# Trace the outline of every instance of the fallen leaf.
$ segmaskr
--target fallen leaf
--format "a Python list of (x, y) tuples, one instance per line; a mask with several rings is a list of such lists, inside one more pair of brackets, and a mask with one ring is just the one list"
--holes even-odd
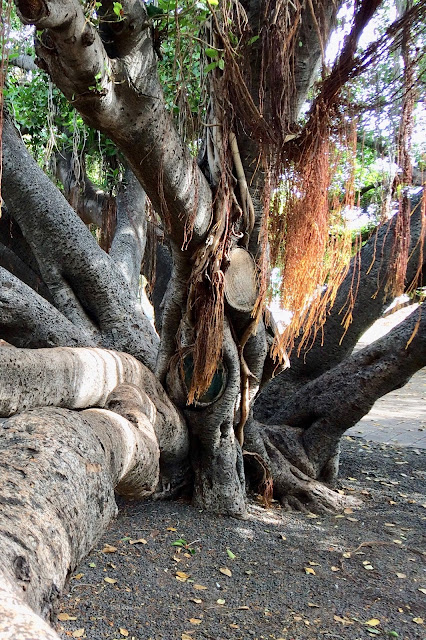
[(72, 636), (75, 638), (79, 638), (83, 637), (84, 633), (84, 628), (80, 628), (72, 632)]
[(345, 552), (342, 554), (344, 558), (349, 558), (351, 557), (351, 553), (349, 552)]
[(147, 540), (143, 538), (139, 538), (141, 539), (129, 540), (129, 544), (133, 545), (136, 544), (147, 544)]
[(423, 592), (421, 593), (426, 594), (426, 588), (419, 588), (418, 591)]
[(232, 560), (233, 560), (237, 557), (236, 556), (229, 548), (226, 549), (228, 557)]
[(190, 576), (186, 573), (185, 572), (177, 571), (176, 574), (176, 579), (181, 582), (186, 582)]
[(398, 573), (397, 571), (396, 575), (398, 578), (403, 579), (407, 577), (406, 574), (402, 573)]
[(239, 629), (239, 626), (236, 624), (230, 624), (230, 626), (229, 624), (230, 628), (235, 629)]
[(280, 534), (280, 538), (285, 541), (286, 540), (287, 540), (286, 536), (282, 534)]
[(343, 513), (348, 515), (353, 513), (353, 509), (351, 508), (345, 508), (343, 512)]
[(316, 575), (315, 571), (313, 571), (315, 570), (309, 567), (305, 567), (304, 569), (306, 574)]
[(77, 619), (77, 617), (75, 616), (71, 616), (67, 613), (61, 613), (57, 616), (59, 621), (72, 621)]
[(420, 625), (424, 624), (424, 619), (420, 617), (416, 617), (412, 619), (416, 624), (420, 624)]
[(394, 527), (397, 526), (393, 523), (384, 523), (384, 526), (387, 527)]
[(173, 527), (169, 527), (168, 526), (167, 531), (176, 532), (177, 530), (177, 529)]
[(117, 579), (112, 578), (108, 577), (105, 577), (104, 580), (106, 582), (109, 584), (113, 584), (117, 583)]
[(396, 544), (401, 545), (402, 543), (402, 541), (398, 539), (394, 539), (393, 542)]
[(347, 517), (346, 519), (351, 522), (358, 522), (358, 519), (353, 517)]
[(218, 603), (216, 604), (223, 605), (225, 604), (225, 600), (223, 599), (218, 599), (216, 602)]
[(197, 604), (201, 604), (203, 601), (202, 599), (198, 598), (190, 598), (190, 602), (191, 601)]
[(367, 627), (367, 629), (366, 629), (369, 634), (380, 635), (381, 632), (380, 631), (376, 629), (371, 627)]
[(229, 577), (233, 576), (232, 575), (232, 571), (229, 568), (225, 567), (224, 568), (220, 568), (219, 571), (223, 574)]
[(202, 620), (197, 618), (191, 618), (188, 620), (192, 623), (191, 624), (197, 625), (201, 624)]
[(309, 561), (309, 565), (312, 566), (320, 566), (320, 564), (316, 562), (312, 561)]
[(199, 590), (206, 590), (209, 588), (207, 587), (199, 584), (195, 584), (193, 585), (194, 589)]
[(96, 563), (92, 562), (87, 565), (91, 568), (96, 568)]
[(79, 573), (72, 577), (74, 578), (72, 579), (79, 580), (85, 575), (83, 573)]
[(334, 614), (333, 619), (337, 622), (339, 622), (345, 626), (347, 625), (354, 624), (354, 621), (346, 617), (342, 617), (335, 615)]
[(250, 607), (248, 606), (240, 606), (239, 605), (238, 610), (250, 610)]
[(365, 623), (368, 626), (374, 627), (380, 624), (380, 620), (378, 619), (373, 618), (371, 619)]
[(119, 628), (119, 631), (122, 636), (127, 637), (129, 634), (128, 630), (124, 628)]
[(308, 606), (314, 608), (320, 608), (320, 605), (315, 604), (310, 602), (308, 602)]
[(340, 571), (340, 569), (338, 567), (334, 566), (332, 566), (331, 569), (331, 571), (336, 572)]
[(181, 640), (193, 640), (192, 636), (185, 633), (182, 633), (181, 638)]
[(107, 543), (102, 550), (102, 552), (107, 553), (113, 553), (117, 551), (117, 547), (111, 545)]
[(309, 513), (305, 516), (308, 518), (315, 519), (319, 517), (317, 514), (311, 513)]
[(374, 570), (374, 568), (371, 564), (367, 563), (362, 565), (365, 570), (370, 570), (368, 571)]

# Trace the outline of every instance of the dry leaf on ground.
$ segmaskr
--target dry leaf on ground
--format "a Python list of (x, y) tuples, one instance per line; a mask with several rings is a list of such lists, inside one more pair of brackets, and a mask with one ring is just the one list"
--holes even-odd
[(58, 616), (57, 615), (59, 621), (73, 621), (77, 619), (77, 617), (76, 616), (72, 616), (67, 613), (59, 613)]

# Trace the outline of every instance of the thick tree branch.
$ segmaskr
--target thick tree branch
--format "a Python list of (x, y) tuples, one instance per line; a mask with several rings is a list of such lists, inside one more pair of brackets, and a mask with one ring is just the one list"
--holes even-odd
[(96, 342), (91, 334), (73, 324), (44, 298), (40, 296), (32, 289), (6, 270), (0, 267), (0, 327), (1, 337), (15, 346), (32, 348), (62, 346), (96, 346)]
[(13, 250), (1, 243), (0, 244), (0, 266), (7, 270), (17, 278), (26, 284), (39, 294), (43, 296), (48, 302), (53, 302), (52, 298), (49, 291), (38, 273), (36, 273), (15, 254)]
[[(113, 34), (114, 59), (109, 59), (98, 33), (85, 17), (79, 0), (39, 0), (32, 2), (16, 0), (16, 5), (23, 21), (45, 30), (37, 48), (37, 55), (55, 83), (80, 112), (88, 124), (106, 133), (123, 152), (138, 179), (179, 246), (183, 244), (192, 227), (195, 240), (203, 238), (210, 222), (211, 212), (211, 190), (196, 163), (182, 143), (165, 109), (162, 91), (158, 81), (156, 63), (147, 16), (143, 3), (135, 1), (123, 2), (126, 17), (118, 26), (119, 34)], [(125, 45), (130, 36), (130, 49)]]
[(132, 353), (148, 366), (154, 369), (157, 352), (158, 338), (121, 273), (109, 256), (99, 247), (91, 234), (49, 179), (30, 156), (8, 117), (5, 117), (3, 132), (3, 195), (11, 215), (16, 219), (38, 262), (44, 281), (48, 286), (58, 308), (73, 322), (88, 329), (100, 330), (103, 345)]
[[(346, 359), (340, 364), (308, 384), (290, 398), (285, 405), (278, 408), (274, 418), (274, 424), (286, 424), (304, 429), (303, 442), (309, 458), (320, 467), (330, 457), (330, 451), (335, 449), (343, 433), (359, 421), (371, 408), (378, 398), (404, 385), (415, 372), (426, 365), (426, 310), (421, 306), (406, 319), (385, 336)], [(336, 407), (336, 398), (340, 399)]]
[(146, 199), (144, 191), (131, 170), (126, 170), (125, 184), (117, 197), (117, 219), (115, 233), (109, 254), (123, 274), (131, 290), (138, 292), (140, 271), (147, 238), (147, 222), (145, 213)]

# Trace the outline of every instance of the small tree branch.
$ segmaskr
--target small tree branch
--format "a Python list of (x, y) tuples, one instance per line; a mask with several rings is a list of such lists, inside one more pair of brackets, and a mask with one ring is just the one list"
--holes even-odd
[(105, 194), (101, 189), (97, 189), (95, 185), (89, 180), (85, 172), (79, 183), (74, 173), (72, 165), (72, 153), (63, 150), (55, 154), (54, 163), (54, 172), (57, 179), (61, 182), (64, 189), (64, 193), (67, 200), (85, 224), (94, 224), (100, 228), (102, 227), (102, 211), (105, 198)]

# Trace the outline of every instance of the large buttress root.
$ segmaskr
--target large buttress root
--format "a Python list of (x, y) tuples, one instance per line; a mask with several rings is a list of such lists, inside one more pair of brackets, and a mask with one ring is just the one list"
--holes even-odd
[[(249, 485), (259, 491), (259, 485), (264, 484), (265, 476), (264, 469), (266, 468), (272, 480), (273, 488), (273, 496), (287, 509), (293, 509), (305, 512), (321, 513), (340, 510), (348, 506), (355, 506), (359, 504), (358, 500), (350, 496), (342, 495), (324, 483), (335, 479), (336, 461), (338, 455), (335, 450), (330, 453), (330, 457), (325, 465), (319, 471), (313, 462), (309, 459), (303, 446), (302, 435), (302, 430), (285, 425), (281, 426), (265, 426), (251, 418), (246, 428), (246, 451), (257, 454), (253, 456), (245, 455), (246, 471), (246, 478)], [(256, 459), (260, 457), (262, 461), (262, 466)]]

